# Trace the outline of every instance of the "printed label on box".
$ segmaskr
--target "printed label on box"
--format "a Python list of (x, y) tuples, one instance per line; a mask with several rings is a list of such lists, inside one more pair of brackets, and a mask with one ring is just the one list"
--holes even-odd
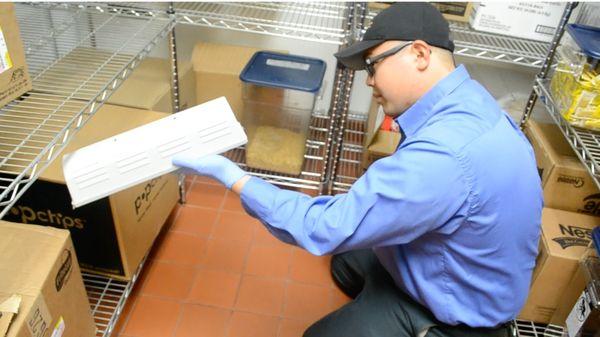
[(285, 68), (302, 70), (307, 71), (309, 70), (310, 66), (309, 64), (301, 63), (290, 61), (283, 60), (267, 59), (266, 64), (270, 66), (273, 66)]
[(51, 318), (50, 312), (42, 296), (39, 296), (37, 300), (28, 316), (26, 320), (26, 324), (29, 331), (32, 337), (43, 337), (48, 329), (52, 319)]
[(61, 337), (63, 334), (65, 329), (65, 325), (63, 317), (61, 316), (58, 321), (55, 327), (51, 336), (52, 337)]
[(0, 26), (0, 74), (12, 68), (13, 64), (11, 58), (9, 54), (8, 47), (2, 30)]

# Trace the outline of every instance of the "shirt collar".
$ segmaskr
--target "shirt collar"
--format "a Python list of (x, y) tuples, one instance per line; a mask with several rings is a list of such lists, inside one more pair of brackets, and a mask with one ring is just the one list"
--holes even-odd
[(463, 65), (459, 65), (456, 69), (441, 80), (407, 110), (395, 119), (400, 126), (403, 132), (403, 138), (412, 136), (429, 118), (435, 114), (433, 107), (442, 99), (449, 94), (465, 81), (471, 78), (468, 72)]

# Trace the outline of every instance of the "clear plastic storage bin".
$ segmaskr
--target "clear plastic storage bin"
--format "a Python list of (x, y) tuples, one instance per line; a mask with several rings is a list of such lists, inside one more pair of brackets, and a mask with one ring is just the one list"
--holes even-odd
[(557, 64), (554, 74), (551, 80), (551, 93), (562, 115), (573, 125), (594, 130), (600, 130), (600, 69), (599, 65), (600, 57), (600, 29), (593, 27), (574, 24), (568, 24), (567, 33), (563, 37), (561, 43), (556, 52)]
[(298, 176), (302, 170), (311, 116), (316, 100), (319, 95), (326, 66), (322, 60), (298, 56), (261, 51), (255, 53), (240, 75), (240, 79), (244, 82), (243, 94), (244, 104), (242, 122), (248, 137), (246, 148), (246, 163), (249, 167)]

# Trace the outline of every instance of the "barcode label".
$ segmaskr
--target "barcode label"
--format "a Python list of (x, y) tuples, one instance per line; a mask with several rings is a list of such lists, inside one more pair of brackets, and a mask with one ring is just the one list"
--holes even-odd
[(0, 27), (0, 74), (8, 70), (13, 67), (12, 61), (9, 54), (8, 47), (2, 30)]
[(296, 69), (300, 70), (307, 71), (309, 70), (310, 66), (309, 64), (301, 63), (290, 61), (283, 60), (267, 59), (266, 64), (270, 66), (280, 67), (285, 68), (292, 69)]

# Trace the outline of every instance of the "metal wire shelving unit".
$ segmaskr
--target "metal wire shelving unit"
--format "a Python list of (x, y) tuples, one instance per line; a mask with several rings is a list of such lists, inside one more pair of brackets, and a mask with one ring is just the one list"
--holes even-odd
[[(353, 15), (354, 5), (337, 2), (320, 3), (316, 2), (280, 3), (273, 2), (261, 3), (232, 3), (174, 3), (174, 8), (178, 23), (281, 37), (328, 44), (343, 45), (349, 43)], [(339, 112), (336, 103), (347, 82), (347, 75), (342, 75), (343, 70), (337, 70), (334, 80), (331, 107), (328, 112), (316, 112), (311, 118), (311, 127), (302, 173), (298, 176), (293, 176), (249, 168), (245, 165), (245, 151), (244, 147), (230, 151), (227, 155), (251, 174), (265, 179), (277, 185), (301, 189), (312, 194), (327, 193), (327, 178), (331, 163), (330, 154)]]
[[(120, 10), (111, 10), (98, 6), (66, 4), (15, 4), (33, 89), (23, 96), (0, 109), (0, 218), (5, 214), (76, 133), (130, 74), (151, 49), (172, 31), (175, 24), (174, 16), (163, 13), (148, 15), (131, 15)], [(83, 272), (84, 281), (97, 327), (97, 337), (109, 336), (142, 267), (142, 263), (132, 281), (126, 282)]]
[(251, 2), (238, 3), (232, 2), (225, 2), (221, 3), (175, 3), (175, 10), (178, 22), (186, 24), (263, 34), (323, 43), (342, 44), (346, 36), (344, 23), (348, 16), (347, 7), (344, 3), (326, 2), (299, 2), (295, 3), (289, 2), (267, 2), (263, 3)]
[(146, 259), (145, 257), (138, 267), (131, 281), (128, 282), (114, 279), (100, 275), (84, 272), (82, 274), (91, 309), (97, 328), (96, 337), (106, 337), (111, 335), (119, 317), (145, 263)]
[[(344, 45), (350, 42), (353, 36), (353, 18), (356, 5), (340, 2), (260, 2), (190, 3), (174, 2), (173, 9), (178, 24), (189, 25), (281, 37), (327, 44)], [(245, 163), (245, 147), (240, 147), (225, 154), (250, 173), (277, 185), (300, 189), (311, 194), (328, 193), (328, 178), (331, 165), (336, 165), (331, 160), (332, 147), (341, 108), (344, 104), (340, 99), (345, 93), (348, 81), (353, 76), (349, 70), (339, 69), (336, 73), (334, 80), (331, 106), (328, 112), (315, 112), (311, 119), (311, 128), (302, 172), (298, 177), (267, 171), (248, 168)], [(164, 4), (156, 3), (138, 3), (125, 2), (105, 4), (90, 4), (90, 6), (102, 6), (131, 15), (149, 15), (165, 10)]]
[[(74, 10), (57, 6), (49, 8), (19, 4), (17, 8), (18, 19), (23, 28), (27, 61), (34, 88), (29, 93), (0, 109), (0, 188), (0, 218), (4, 215), (14, 203), (35, 180), (43, 170), (60, 152), (73, 135), (97, 110), (148, 53), (174, 26), (174, 19), (168, 16), (161, 16), (140, 18), (84, 9)], [(49, 20), (38, 20), (45, 16)], [(51, 27), (60, 27), (56, 31)]]
[(588, 170), (594, 181), (600, 190), (600, 134), (596, 132), (591, 131), (581, 128), (574, 127), (563, 118), (558, 107), (553, 99), (549, 89), (550, 85), (549, 80), (537, 78), (534, 89), (539, 99), (543, 104), (546, 110), (560, 130), (577, 155), (580, 160)]

